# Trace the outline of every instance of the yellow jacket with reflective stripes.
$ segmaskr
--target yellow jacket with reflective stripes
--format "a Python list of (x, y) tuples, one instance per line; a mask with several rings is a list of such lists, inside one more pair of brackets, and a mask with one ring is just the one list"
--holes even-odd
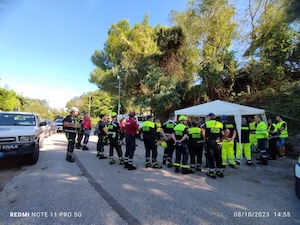
[(266, 123), (262, 121), (260, 121), (257, 125), (255, 135), (257, 139), (264, 139), (268, 137), (268, 133), (267, 128), (268, 130)]
[(281, 121), (277, 123), (276, 127), (279, 131), (279, 127), (280, 129), (284, 123), (285, 124), (285, 128), (284, 129), (280, 131), (279, 138), (287, 138), (288, 136), (288, 132), (287, 123), (285, 121)]

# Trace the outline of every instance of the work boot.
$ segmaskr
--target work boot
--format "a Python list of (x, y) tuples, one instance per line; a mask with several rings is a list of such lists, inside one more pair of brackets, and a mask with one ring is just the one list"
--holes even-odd
[(117, 162), (113, 159), (110, 159), (110, 163), (111, 165), (116, 163)]
[(146, 168), (151, 167), (152, 166), (150, 162), (146, 162)]
[(102, 154), (100, 154), (99, 159), (107, 159), (109, 157), (107, 157)]
[(156, 162), (153, 164), (153, 168), (157, 169), (161, 169), (163, 167), (157, 162)]
[(224, 177), (224, 176), (223, 172), (218, 171), (217, 170), (216, 175), (222, 178)]
[(175, 167), (175, 173), (178, 173), (179, 171), (179, 167)]
[(212, 171), (208, 172), (207, 171), (206, 175), (214, 179), (216, 179), (216, 173), (214, 172), (210, 172)]
[(119, 165), (124, 165), (125, 164), (124, 159), (120, 159)]
[(136, 170), (138, 168), (134, 166), (133, 165), (133, 164), (128, 164), (128, 170)]
[(197, 171), (201, 172), (202, 168), (202, 166), (197, 166), (196, 169)]
[(187, 168), (182, 168), (182, 174), (189, 174), (189, 169)]
[(76, 144), (75, 147), (76, 149), (80, 149), (80, 144)]
[(68, 162), (75, 162), (75, 158), (74, 158), (70, 155), (68, 155), (66, 159)]
[(188, 168), (188, 172), (191, 174), (194, 174), (195, 172), (195, 168), (191, 168), (189, 170)]
[(124, 168), (127, 169), (128, 169), (128, 164), (129, 166), (128, 162), (124, 162)]
[(85, 146), (83, 146), (82, 150), (89, 150), (89, 148)]
[(100, 155), (100, 153), (98, 151), (96, 157), (99, 157)]
[(237, 165), (240, 165), (240, 162), (239, 161), (235, 161)]
[(233, 164), (229, 164), (229, 167), (233, 168), (234, 169), (235, 169), (235, 165)]
[(172, 161), (167, 161), (167, 166), (168, 168), (172, 168), (173, 166)]
[(251, 166), (253, 164), (251, 160), (247, 160), (246, 164), (249, 166)]
[(163, 159), (163, 160), (162, 164), (165, 165), (166, 165), (166, 159)]

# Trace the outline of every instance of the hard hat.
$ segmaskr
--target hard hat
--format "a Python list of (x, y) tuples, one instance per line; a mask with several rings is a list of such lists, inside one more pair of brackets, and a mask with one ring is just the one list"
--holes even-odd
[(111, 117), (113, 117), (117, 116), (117, 113), (116, 112), (112, 112), (111, 115)]
[(78, 112), (79, 111), (78, 108), (74, 107), (73, 106), (70, 110), (70, 113), (74, 112)]
[(178, 122), (182, 121), (187, 120), (189, 119), (186, 117), (187, 116), (181, 115), (178, 120), (180, 121)]
[(161, 145), (163, 148), (167, 148), (168, 146), (167, 147), (167, 142), (163, 141), (161, 144)]

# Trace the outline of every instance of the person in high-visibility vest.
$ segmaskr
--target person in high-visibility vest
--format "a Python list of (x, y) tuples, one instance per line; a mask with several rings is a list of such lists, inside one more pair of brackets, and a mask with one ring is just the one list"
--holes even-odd
[[(188, 129), (189, 143), (190, 164), (190, 171), (193, 173), (196, 167), (196, 170), (201, 171), (202, 167), (202, 163), (203, 147), (203, 140), (201, 132), (201, 129), (198, 124), (200, 124), (196, 121), (192, 121), (192, 127)], [(197, 158), (197, 166), (196, 163), (196, 156)]]
[(235, 160), (234, 151), (234, 140), (237, 134), (235, 126), (233, 123), (229, 122), (226, 115), (222, 115), (221, 118), (223, 125), (223, 126), (226, 131), (227, 128), (229, 132), (228, 137), (227, 137), (223, 140), (222, 149), (222, 164), (225, 168), (227, 164), (227, 160), (228, 160), (228, 164), (231, 168), (235, 168), (235, 164), (236, 164)]
[(284, 121), (282, 116), (278, 115), (276, 118), (277, 123), (276, 126), (280, 134), (279, 135), (279, 140), (277, 141), (277, 145), (279, 152), (279, 157), (281, 157), (285, 158), (285, 144), (286, 140), (288, 137), (288, 132), (287, 123)]
[(269, 118), (268, 121), (268, 140), (268, 148), (271, 161), (272, 160), (276, 160), (277, 158), (277, 148), (276, 144), (278, 140), (278, 134), (276, 125), (273, 121), (273, 119)]
[(165, 142), (167, 143), (167, 148), (164, 148), (163, 161), (163, 165), (167, 164), (168, 168), (174, 167), (173, 166), (172, 161), (174, 149), (175, 149), (174, 142), (174, 141), (172, 138), (172, 133), (174, 128), (177, 124), (175, 120), (175, 115), (172, 113), (171, 113), (168, 120), (164, 122), (162, 126), (161, 133)]
[(70, 115), (66, 116), (63, 120), (63, 125), (64, 129), (68, 142), (67, 152), (66, 159), (69, 162), (75, 162), (75, 158), (73, 158), (72, 154), (73, 154), (77, 130), (81, 128), (81, 123), (80, 125), (77, 115), (78, 117), (78, 110), (76, 107), (72, 107), (70, 110)]
[(224, 168), (222, 164), (221, 151), (221, 144), (225, 134), (224, 130), (223, 125), (222, 123), (216, 120), (216, 115), (215, 117), (214, 113), (209, 113), (208, 118), (210, 119), (204, 123), (201, 130), (203, 139), (206, 144), (209, 170), (210, 171), (205, 174), (208, 176), (214, 179), (216, 179), (216, 175), (220, 177), (224, 177), (223, 170), (224, 172)]
[(257, 148), (258, 144), (257, 139), (255, 135), (256, 127), (256, 122), (255, 122), (253, 117), (251, 116), (248, 117), (248, 122), (250, 129), (250, 139), (251, 149), (253, 152), (257, 152)]
[(161, 140), (161, 129), (162, 125), (160, 119), (156, 119), (155, 124), (157, 128), (156, 130), (157, 136), (157, 140)]
[(239, 164), (241, 163), (242, 155), (241, 153), (243, 149), (243, 152), (247, 161), (246, 163), (249, 167), (250, 166), (253, 164), (251, 158), (251, 152), (250, 133), (250, 128), (247, 122), (246, 118), (243, 117), (242, 120), (241, 133), (241, 137), (237, 137), (238, 141), (236, 145), (236, 163)]
[(114, 159), (114, 149), (115, 149), (119, 158), (119, 163), (120, 165), (124, 165), (125, 162), (124, 162), (122, 150), (121, 146), (120, 135), (120, 125), (119, 125), (116, 112), (112, 112), (111, 114), (112, 120), (107, 126), (108, 135), (109, 141), (109, 160), (110, 164), (113, 164), (117, 162)]
[[(172, 135), (172, 139), (173, 139), (175, 143), (176, 155), (174, 164), (175, 168), (175, 172), (178, 173), (181, 166), (182, 170), (182, 174), (186, 174), (190, 173), (189, 167), (188, 164), (188, 129), (187, 125), (188, 119), (185, 115), (181, 115), (178, 120), (179, 124), (177, 124), (174, 128)], [(182, 155), (182, 160), (181, 158)]]
[(257, 124), (256, 131), (255, 135), (258, 141), (258, 148), (260, 152), (260, 162), (256, 163), (259, 164), (264, 165), (268, 165), (268, 160), (267, 149), (267, 145), (266, 147), (268, 135), (267, 126), (265, 122), (263, 121), (262, 120), (261, 115), (256, 115), (255, 114), (254, 119)]
[[(143, 134), (143, 138), (145, 149), (145, 154), (146, 168), (152, 166), (152, 167), (157, 169), (161, 169), (162, 167), (157, 161), (157, 136), (156, 132), (157, 128), (155, 123), (153, 121), (153, 117), (150, 115), (148, 115), (146, 121), (142, 123), (142, 127), (141, 127)], [(152, 163), (151, 165), (150, 159), (150, 155), (152, 152), (152, 157), (151, 159)]]

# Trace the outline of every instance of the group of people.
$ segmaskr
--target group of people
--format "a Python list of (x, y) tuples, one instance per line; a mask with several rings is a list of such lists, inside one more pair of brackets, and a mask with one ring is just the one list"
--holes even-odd
[[(128, 119), (119, 123), (116, 112), (111, 114), (111, 121), (108, 123), (106, 115), (100, 115), (100, 119), (96, 126), (94, 134), (98, 135), (97, 150), (97, 157), (100, 159), (108, 159), (104, 154), (104, 146), (109, 144), (109, 160), (110, 164), (115, 164), (114, 153), (115, 149), (119, 159), (119, 164), (124, 165), (124, 169), (133, 170), (137, 169), (133, 164), (134, 152), (136, 148), (136, 136), (138, 132), (142, 132), (145, 150), (145, 168), (151, 167), (157, 169), (161, 169), (162, 165), (157, 161), (157, 148), (160, 144), (164, 149), (162, 164), (170, 168), (174, 166), (176, 174), (181, 170), (182, 174), (187, 174), (202, 170), (202, 157), (204, 152), (206, 164), (208, 168), (207, 176), (215, 179), (216, 176), (223, 177), (224, 170), (227, 165), (233, 168), (241, 163), (242, 158), (246, 157), (246, 164), (250, 166), (253, 164), (252, 159), (252, 152), (258, 150), (261, 156), (257, 159), (261, 165), (268, 165), (268, 159), (274, 160), (278, 157), (285, 157), (285, 141), (288, 136), (287, 124), (279, 114), (276, 118), (277, 123), (270, 118), (267, 125), (262, 119), (261, 115), (250, 116), (246, 118), (242, 117), (241, 132), (240, 138), (233, 119), (225, 115), (220, 116), (219, 121), (213, 113), (209, 113), (206, 120), (192, 121), (187, 116), (183, 115), (179, 116), (176, 122), (174, 113), (170, 114), (168, 119), (163, 123), (158, 120), (154, 121), (154, 118), (150, 115), (147, 116), (147, 120), (143, 122), (140, 128), (135, 119), (135, 112), (131, 111)], [(74, 145), (79, 148), (83, 135), (85, 135), (83, 149), (88, 149), (86, 146), (91, 128), (90, 121), (88, 126), (85, 126), (88, 115), (84, 118), (82, 114), (77, 118), (78, 110), (71, 110), (71, 114), (64, 119), (64, 125), (66, 134), (69, 141), (67, 155), (67, 161), (74, 162), (72, 155), (74, 149)], [(122, 143), (124, 136), (126, 141), (126, 150), (124, 156), (122, 150)], [(76, 131), (77, 133), (77, 143), (75, 144)], [(173, 156), (175, 150), (175, 159), (173, 164)]]

